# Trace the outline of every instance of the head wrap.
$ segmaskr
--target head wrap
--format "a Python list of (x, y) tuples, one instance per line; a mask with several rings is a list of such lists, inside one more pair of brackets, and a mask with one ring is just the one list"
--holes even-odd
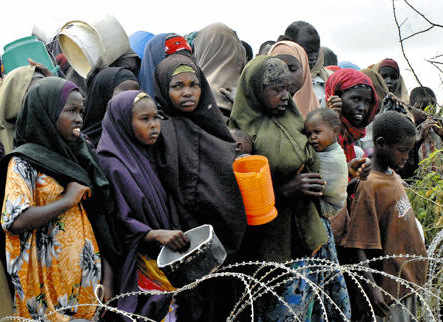
[(144, 31), (138, 31), (134, 33), (129, 37), (129, 39), (130, 45), (133, 51), (137, 54), (140, 59), (143, 59), (144, 53), (145, 48), (147, 44), (154, 36), (152, 33)]
[(178, 52), (183, 50), (192, 53), (192, 49), (191, 48), (187, 42), (184, 37), (173, 34), (167, 37), (165, 41), (165, 51), (166, 55), (170, 55)]
[(383, 67), (388, 67), (392, 68), (396, 71), (399, 76), (400, 74), (400, 72), (398, 64), (396, 61), (390, 58), (385, 58), (387, 59), (382, 60), (379, 65), (379, 69), (381, 69)]
[(194, 41), (194, 55), (197, 65), (200, 67), (207, 78), (213, 92), (218, 107), (221, 108), (225, 115), (229, 115), (233, 103), (219, 90), (224, 89), (229, 91), (234, 95), (241, 72), (247, 61), (245, 48), (234, 30), (221, 23), (216, 23), (210, 25), (199, 31)]
[(400, 72), (400, 70), (398, 64), (395, 60), (388, 58), (386, 58), (377, 64), (369, 66), (368, 68), (372, 69), (379, 73), (380, 73), (380, 69), (383, 67), (390, 67), (394, 69), (397, 73), (399, 78), (397, 87), (394, 91), (393, 93), (396, 97), (402, 101), (407, 104), (409, 103), (409, 96), (407, 88), (403, 78)]
[(115, 88), (124, 81), (130, 80), (137, 81), (137, 79), (133, 73), (125, 68), (117, 67), (108, 67), (98, 72), (98, 74), (88, 77), (88, 92), (86, 100), (86, 114), (84, 122), (84, 129), (83, 131), (95, 147), (97, 145), (101, 135), (101, 124), (106, 111), (108, 102), (112, 97)]
[[(371, 88), (373, 99), (373, 105), (371, 106), (366, 119), (366, 125), (370, 123), (374, 118), (376, 114), (379, 102), (374, 86), (370, 78), (361, 72), (353, 69), (341, 69), (331, 75), (326, 83), (326, 100), (328, 100), (331, 96), (336, 95), (357, 86), (363, 85)], [(344, 133), (339, 136), (339, 142), (344, 150), (347, 157), (348, 162), (355, 158), (355, 154), (353, 144), (355, 141), (365, 136), (366, 132), (365, 127), (359, 128), (354, 127), (343, 115), (340, 116), (343, 126), (344, 124)]]
[(269, 55), (274, 56), (285, 54), (290, 55), (296, 57), (299, 62), (300, 62), (303, 69), (303, 84), (301, 88), (296, 92), (293, 98), (298, 109), (304, 118), (310, 112), (319, 107), (319, 103), (315, 95), (312, 85), (312, 81), (311, 74), (309, 68), (309, 63), (308, 58), (304, 49), (299, 45), (291, 41), (279, 41), (270, 48)]
[(339, 67), (343, 69), (347, 68), (349, 69), (360, 70), (360, 67), (353, 63), (349, 61), (340, 61), (338, 64)]
[(263, 87), (273, 86), (289, 82), (288, 81), (289, 75), (289, 70), (287, 64), (281, 64), (280, 60), (276, 58), (265, 60), (264, 67), (262, 83)]
[[(184, 38), (178, 36), (174, 33), (164, 33), (155, 36), (148, 42), (145, 48), (140, 70), (138, 77), (141, 89), (152, 97), (155, 97), (155, 83), (154, 76), (157, 65), (168, 55), (167, 51), (173, 53), (176, 49), (180, 54), (191, 55), (190, 46), (186, 46)], [(167, 39), (169, 43), (169, 48), (166, 44)], [(174, 45), (174, 41), (178, 42), (178, 44)]]

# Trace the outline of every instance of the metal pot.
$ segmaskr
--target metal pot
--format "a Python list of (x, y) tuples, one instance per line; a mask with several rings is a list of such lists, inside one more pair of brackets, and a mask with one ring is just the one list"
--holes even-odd
[(161, 250), (157, 258), (157, 265), (165, 274), (174, 287), (179, 288), (195, 281), (215, 271), (222, 265), (226, 258), (227, 254), (225, 249), (220, 241), (217, 237), (212, 226), (206, 224), (190, 230), (184, 233), (190, 240), (190, 246), (188, 250), (182, 253), (174, 251), (164, 246)]

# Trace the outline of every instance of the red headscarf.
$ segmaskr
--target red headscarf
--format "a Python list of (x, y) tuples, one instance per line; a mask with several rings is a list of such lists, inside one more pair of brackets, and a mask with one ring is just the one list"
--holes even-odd
[[(375, 89), (371, 80), (368, 76), (361, 72), (353, 69), (340, 69), (332, 74), (327, 80), (325, 89), (326, 99), (327, 100), (338, 92), (343, 92), (359, 85), (368, 85), (372, 90), (373, 100), (374, 104), (370, 107), (368, 119), (367, 120), (368, 124), (373, 120), (376, 114), (379, 101)], [(355, 158), (354, 143), (357, 140), (365, 136), (366, 132), (365, 128), (360, 128), (354, 127), (342, 114), (340, 117), (345, 129), (344, 133), (338, 136), (340, 145), (341, 145), (345, 152), (346, 156), (348, 162)]]
[(165, 39), (165, 52), (167, 55), (171, 55), (177, 52), (184, 50), (189, 51), (187, 52), (192, 53), (192, 50), (190, 46), (183, 36), (176, 35), (174, 34)]
[(399, 67), (396, 61), (390, 58), (385, 58), (379, 65), (379, 69), (381, 69), (383, 67), (390, 67), (394, 69), (397, 73), (399, 76), (400, 72)]

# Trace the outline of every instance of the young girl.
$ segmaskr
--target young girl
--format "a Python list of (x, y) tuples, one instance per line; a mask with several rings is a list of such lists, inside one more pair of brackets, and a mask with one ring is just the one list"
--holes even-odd
[(156, 93), (155, 86), (155, 79), (154, 74), (159, 63), (168, 56), (175, 53), (179, 53), (190, 56), (192, 52), (192, 49), (184, 38), (174, 33), (163, 33), (155, 36), (148, 42), (145, 48), (140, 70), (138, 77), (141, 89), (149, 95), (154, 98)]
[(320, 162), (320, 174), (326, 182), (326, 186), (323, 192), (323, 196), (320, 200), (324, 216), (329, 218), (335, 216), (338, 210), (342, 209), (345, 205), (347, 196), (348, 172), (346, 159), (343, 150), (337, 142), (337, 137), (340, 133), (341, 123), (336, 112), (329, 109), (318, 109), (309, 113), (305, 121), (305, 132), (308, 138), (310, 144), (315, 150)]
[[(248, 64), (242, 74), (229, 123), (230, 127), (239, 128), (254, 138), (253, 152), (268, 157), (275, 192), (278, 215), (273, 221), (263, 226), (249, 227), (242, 252), (247, 259), (283, 262), (293, 259), (305, 257), (326, 258), (333, 261), (337, 261), (334, 241), (328, 220), (321, 217), (315, 205), (316, 199), (322, 196), (325, 182), (318, 173), (318, 161), (313, 150), (308, 144), (306, 136), (302, 133), (304, 126), (303, 118), (289, 95), (289, 71), (286, 63), (276, 57), (258, 56)], [(284, 288), (281, 295), (291, 306), (301, 320), (312, 319), (317, 321), (322, 319), (319, 307), (314, 304), (313, 290), (302, 279), (294, 278)], [(346, 316), (350, 316), (349, 300), (343, 277), (340, 273), (324, 289)], [(261, 321), (287, 321), (292, 317), (284, 306), (268, 298), (259, 305)], [(311, 273), (306, 274), (319, 285), (331, 277), (328, 273)], [(330, 302), (326, 300), (327, 312), (330, 316), (342, 320), (343, 316), (339, 315)], [(296, 261), (292, 267), (297, 268), (307, 265), (307, 261)]]
[[(109, 183), (80, 135), (84, 110), (82, 97), (75, 84), (56, 77), (48, 77), (37, 82), (30, 90), (25, 100), (23, 109), (17, 121), (16, 143), (18, 147), (2, 161), (3, 169), (7, 169), (7, 173), (3, 173), (1, 182), (4, 189), (4, 200), (1, 222), (6, 234), (6, 255), (7, 269), (15, 289), (14, 297), (17, 315), (26, 318), (59, 321), (68, 321), (74, 318), (93, 319), (96, 310), (95, 306), (75, 306), (79, 304), (96, 304), (95, 289), (100, 282), (105, 288), (105, 300), (111, 298), (112, 282), (112, 272), (105, 256), (118, 268), (118, 254), (113, 237), (115, 233), (108, 224), (111, 201)], [(73, 306), (55, 313), (54, 311), (68, 306)]]
[[(228, 262), (234, 256), (240, 247), (246, 227), (246, 219), (241, 195), (233, 173), (232, 166), (236, 156), (236, 145), (223, 120), (205, 76), (189, 56), (174, 54), (164, 59), (157, 67), (155, 75), (156, 87), (156, 99), (161, 105), (161, 109), (170, 117), (162, 125), (162, 132), (158, 142), (154, 145), (155, 165), (163, 185), (172, 199), (171, 215), (179, 218), (182, 231), (204, 224), (211, 224), (228, 253)], [(212, 284), (207, 284), (204, 290), (192, 293), (192, 296), (181, 296), (187, 302), (180, 306), (178, 313), (183, 321), (224, 321), (232, 307), (228, 299), (233, 299), (230, 283), (216, 281)]]
[[(167, 206), (167, 195), (151, 165), (152, 159), (150, 148), (157, 140), (160, 134), (160, 115), (153, 100), (145, 93), (138, 91), (125, 91), (113, 98), (108, 105), (108, 111), (103, 122), (103, 133), (97, 149), (99, 156), (100, 163), (114, 187), (114, 196), (116, 200), (118, 220), (122, 228), (121, 234), (126, 256), (122, 270), (126, 273), (120, 277), (119, 293), (124, 293), (136, 291), (140, 288), (170, 291), (174, 289), (162, 272), (158, 268), (155, 261), (162, 245), (166, 245), (172, 249), (179, 250), (186, 248), (189, 242), (186, 236), (178, 229), (179, 225), (178, 219), (171, 216)], [(133, 296), (119, 300), (118, 307), (127, 312), (141, 314), (157, 320), (161, 319), (166, 315), (170, 301), (170, 296), (137, 297)]]

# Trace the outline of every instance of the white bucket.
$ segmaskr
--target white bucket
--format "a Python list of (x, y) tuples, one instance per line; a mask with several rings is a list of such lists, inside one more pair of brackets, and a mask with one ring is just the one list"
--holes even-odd
[(114, 17), (107, 16), (99, 21), (91, 24), (81, 21), (71, 21), (67, 23), (62, 27), (58, 37), (61, 48), (67, 59), (76, 72), (86, 79), (88, 73), (95, 67), (104, 67), (108, 66), (125, 53), (129, 51), (130, 47), (128, 37), (121, 25)]
[(129, 39), (125, 31), (119, 22), (115, 17), (107, 15), (102, 19), (92, 24), (92, 26), (96, 31), (101, 40), (102, 45), (104, 50), (104, 53), (102, 58), (104, 66), (108, 66), (124, 54), (130, 50), (130, 46)]

